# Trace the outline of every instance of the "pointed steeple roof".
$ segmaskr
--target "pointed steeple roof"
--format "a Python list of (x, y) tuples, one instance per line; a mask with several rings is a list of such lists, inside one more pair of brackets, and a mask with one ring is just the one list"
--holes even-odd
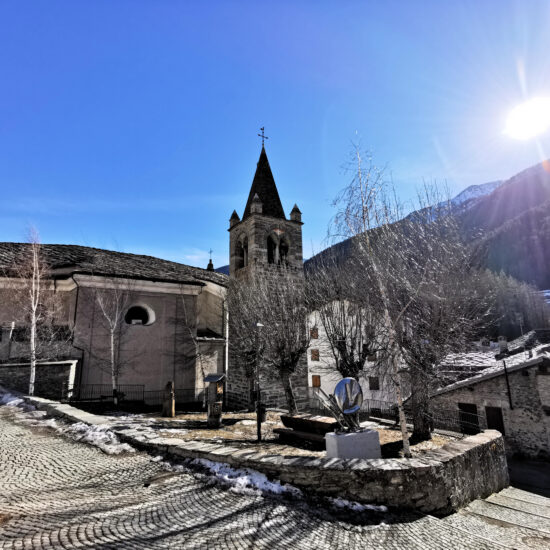
[(265, 149), (263, 146), (261, 152), (245, 209), (242, 219), (247, 218), (251, 213), (251, 206), (255, 196), (257, 194), (262, 204), (262, 213), (268, 216), (285, 219), (285, 215), (271, 170)]

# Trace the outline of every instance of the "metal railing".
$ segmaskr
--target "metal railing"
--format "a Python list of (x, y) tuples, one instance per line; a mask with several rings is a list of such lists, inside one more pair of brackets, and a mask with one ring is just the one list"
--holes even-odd
[[(174, 389), (176, 405), (182, 405), (202, 402), (202, 397), (196, 395), (196, 390), (193, 388), (179, 388), (181, 389)], [(167, 391), (165, 390), (144, 391), (144, 402), (148, 405), (162, 405), (163, 401), (166, 397)]]
[[(428, 421), (432, 429), (448, 431), (459, 433), (467, 435), (479, 433), (483, 424), (481, 415), (462, 411), (458, 409), (445, 409), (437, 408), (430, 412)], [(364, 400), (359, 413), (360, 420), (377, 419), (389, 420), (397, 423), (399, 418), (397, 405), (392, 402), (368, 399)], [(311, 399), (306, 411), (311, 413), (326, 416), (330, 414), (318, 398), (314, 396)], [(407, 423), (413, 424), (413, 419), (412, 412), (408, 406), (405, 406), (405, 414)]]
[[(69, 401), (113, 401), (113, 389), (111, 385), (105, 384), (90, 384), (74, 387), (67, 396)], [(144, 385), (127, 384), (117, 385), (117, 396), (120, 401), (134, 401), (143, 402), (144, 398)]]

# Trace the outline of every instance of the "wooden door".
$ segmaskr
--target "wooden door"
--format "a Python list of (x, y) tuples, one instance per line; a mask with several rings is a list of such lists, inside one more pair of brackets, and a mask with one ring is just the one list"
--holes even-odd
[(500, 407), (485, 407), (486, 416), (488, 429), (493, 429), (498, 431), (505, 435), (504, 424), (502, 410)]

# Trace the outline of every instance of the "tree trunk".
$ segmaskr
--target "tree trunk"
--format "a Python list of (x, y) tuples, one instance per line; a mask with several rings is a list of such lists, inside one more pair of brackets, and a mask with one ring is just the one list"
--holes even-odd
[(402, 435), (404, 457), (410, 458), (411, 456), (409, 438), (407, 427), (407, 423), (403, 403), (400, 375), (398, 371), (399, 367), (397, 357), (394, 355), (392, 359), (393, 365), (393, 379), (395, 386), (395, 390), (398, 410), (399, 422)]
[(111, 330), (110, 337), (110, 350), (111, 372), (111, 376), (113, 395), (113, 401), (115, 406), (118, 406), (117, 381), (116, 371), (115, 356), (115, 337), (114, 332), (115, 331)]
[(411, 397), (413, 420), (413, 432), (412, 437), (417, 441), (422, 441), (431, 439), (431, 427), (432, 421), (429, 399), (429, 390), (427, 382), (420, 372), (413, 368), (413, 373), (411, 377)]
[(35, 389), (36, 365), (36, 320), (33, 314), (31, 318), (30, 349), (30, 368), (29, 391), (29, 395), (33, 397)]
[(298, 414), (297, 408), (289, 374), (285, 372), (281, 374), (281, 381), (284, 389), (285, 395), (286, 400), (290, 415)]

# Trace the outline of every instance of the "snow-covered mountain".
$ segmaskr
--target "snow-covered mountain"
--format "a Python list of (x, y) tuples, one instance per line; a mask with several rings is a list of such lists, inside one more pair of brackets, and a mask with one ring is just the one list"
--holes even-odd
[(451, 200), (452, 204), (456, 206), (463, 204), (473, 199), (488, 195), (500, 186), (503, 182), (501, 179), (496, 181), (490, 182), (482, 184), (472, 185), (468, 187), (462, 191)]

